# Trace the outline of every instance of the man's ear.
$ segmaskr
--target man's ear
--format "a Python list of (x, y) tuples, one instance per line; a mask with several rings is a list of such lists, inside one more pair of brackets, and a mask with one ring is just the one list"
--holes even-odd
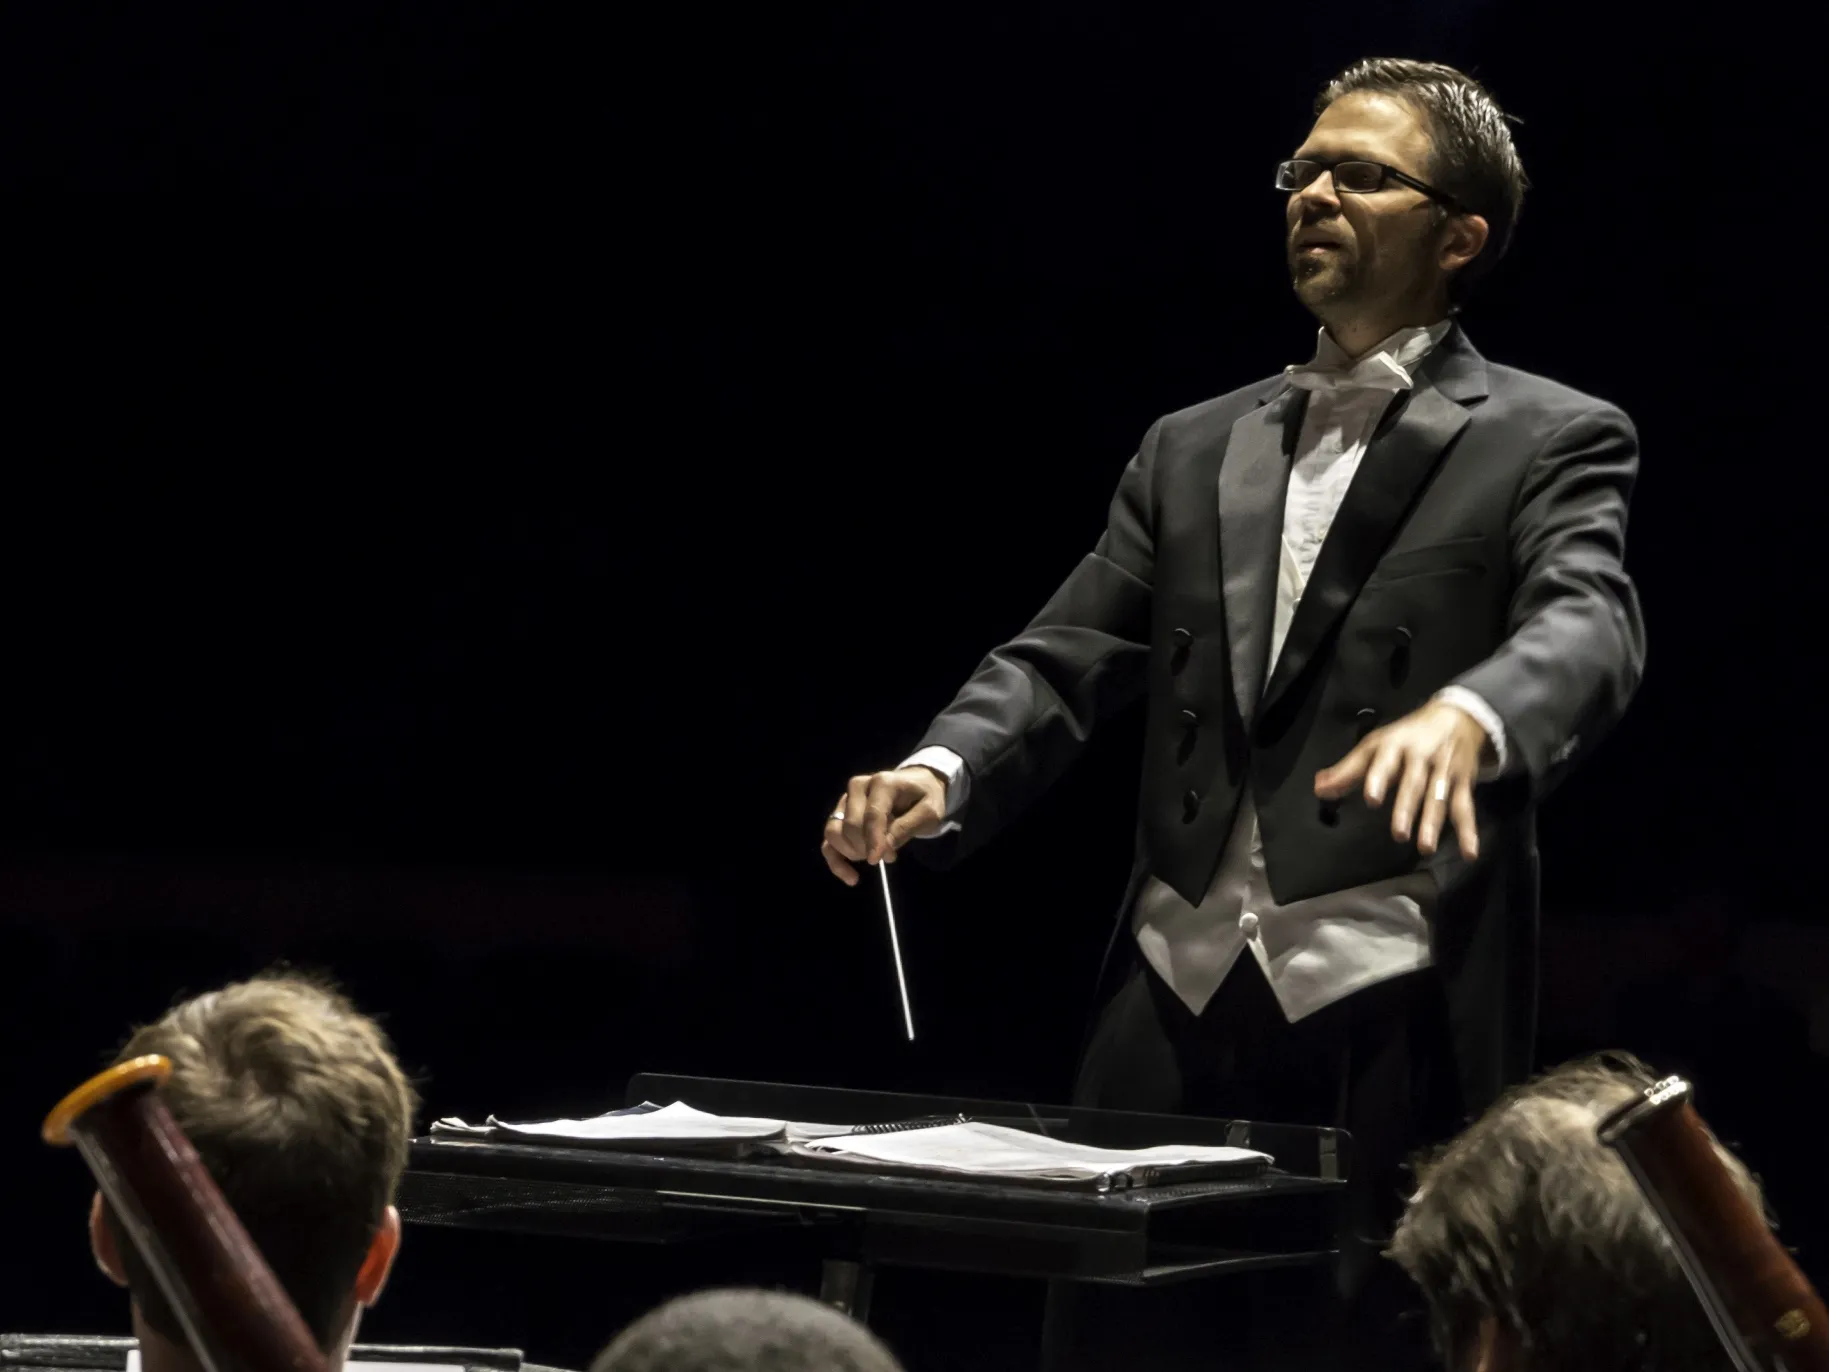
[(120, 1254), (114, 1227), (107, 1222), (104, 1200), (99, 1191), (94, 1194), (89, 1214), (89, 1229), (92, 1251), (98, 1268), (120, 1287), (128, 1287), (128, 1279), (120, 1258)]
[(1480, 255), (1490, 237), (1490, 225), (1484, 217), (1476, 214), (1457, 214), (1448, 217), (1438, 253), (1438, 267), (1446, 273), (1461, 269)]
[(357, 1275), (354, 1292), (358, 1305), (371, 1308), (379, 1299), (398, 1251), (401, 1238), (401, 1222), (397, 1209), (390, 1204), (385, 1210), (366, 1257)]

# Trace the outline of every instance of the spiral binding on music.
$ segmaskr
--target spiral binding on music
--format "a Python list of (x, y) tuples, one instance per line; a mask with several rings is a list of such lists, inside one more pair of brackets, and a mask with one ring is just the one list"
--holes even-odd
[(849, 1132), (853, 1135), (881, 1135), (913, 1130), (942, 1127), (971, 1122), (962, 1114), (951, 1116), (934, 1116), (905, 1121), (893, 1121), (854, 1127)]

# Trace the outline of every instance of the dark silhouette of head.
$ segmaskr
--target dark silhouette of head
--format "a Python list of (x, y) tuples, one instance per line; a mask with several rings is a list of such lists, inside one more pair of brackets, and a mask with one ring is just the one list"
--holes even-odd
[(780, 1292), (732, 1289), (702, 1292), (669, 1302), (630, 1325), (593, 1363), (592, 1372), (901, 1372), (898, 1362), (870, 1332), (834, 1309), (806, 1297)]

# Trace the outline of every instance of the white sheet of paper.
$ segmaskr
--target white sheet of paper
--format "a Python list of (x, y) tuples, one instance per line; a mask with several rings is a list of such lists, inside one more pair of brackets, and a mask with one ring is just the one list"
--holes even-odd
[(890, 1164), (938, 1168), (984, 1176), (1006, 1176), (1064, 1180), (1090, 1180), (1140, 1167), (1209, 1162), (1271, 1161), (1269, 1156), (1255, 1150), (1222, 1146), (1166, 1145), (1130, 1150), (1104, 1149), (1073, 1143), (999, 1125), (967, 1123), (878, 1134), (815, 1138), (796, 1144), (795, 1152)]
[(786, 1126), (785, 1138), (788, 1145), (853, 1133), (857, 1126), (852, 1125), (797, 1122), (789, 1122)]
[(754, 1140), (787, 1144), (851, 1132), (853, 1125), (789, 1122), (770, 1119), (716, 1116), (676, 1103), (641, 1115), (607, 1115), (585, 1120), (560, 1120), (514, 1124), (501, 1123), (491, 1116), (485, 1124), (470, 1124), (455, 1116), (436, 1120), (434, 1133), (445, 1136), (488, 1138), (504, 1131), (514, 1137), (601, 1141), (684, 1141), (725, 1139)]
[(784, 1121), (745, 1117), (728, 1117), (709, 1114), (677, 1102), (660, 1110), (640, 1115), (606, 1115), (583, 1120), (565, 1119), (514, 1125), (490, 1117), (490, 1125), (514, 1137), (564, 1139), (587, 1141), (675, 1141), (762, 1140), (782, 1137), (786, 1126)]
[[(344, 1364), (345, 1372), (465, 1372), (462, 1364), (410, 1362), (381, 1362), (364, 1360), (360, 1361), (349, 1361)], [(136, 1348), (128, 1352), (126, 1372), (142, 1372), (140, 1354)]]

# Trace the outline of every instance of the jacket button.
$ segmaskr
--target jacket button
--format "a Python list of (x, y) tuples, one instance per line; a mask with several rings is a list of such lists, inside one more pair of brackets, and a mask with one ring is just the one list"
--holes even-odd
[(1190, 789), (1183, 796), (1184, 814), (1184, 819), (1192, 819), (1197, 812), (1202, 798), (1197, 791)]
[(1184, 724), (1191, 728), (1198, 724), (1199, 718), (1196, 712), (1190, 709), (1182, 709), (1179, 713), (1180, 717)]
[(1178, 647), (1185, 648), (1191, 645), (1193, 641), (1193, 634), (1184, 628), (1176, 628), (1172, 631), (1171, 638)]
[(1255, 912), (1247, 911), (1242, 913), (1239, 919), (1239, 930), (1246, 939), (1253, 939), (1257, 936), (1260, 926), (1260, 918)]
[(1413, 640), (1413, 634), (1407, 626), (1399, 625), (1393, 631), (1396, 640), (1400, 648), (1407, 648)]
[(1377, 711), (1370, 707), (1365, 707), (1355, 711), (1354, 724), (1355, 739), (1362, 740), (1375, 726)]

